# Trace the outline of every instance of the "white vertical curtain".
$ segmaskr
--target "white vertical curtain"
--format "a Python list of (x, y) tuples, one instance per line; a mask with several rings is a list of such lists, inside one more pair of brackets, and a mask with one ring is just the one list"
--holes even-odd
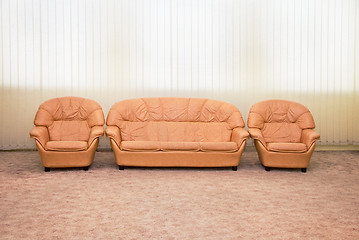
[[(211, 98), (230, 102), (239, 108), (246, 121), (251, 105), (261, 100), (276, 98), (294, 100), (306, 105), (313, 113), (321, 140), (319, 144), (328, 145), (359, 144), (359, 2), (355, 0), (138, 0), (0, 0), (0, 79), (1, 83), (0, 112), (0, 149), (26, 149), (36, 147), (28, 134), (32, 127), (36, 110), (41, 103), (50, 98), (73, 95), (94, 99), (101, 104), (106, 115), (112, 104), (126, 98), (169, 96)], [(100, 146), (109, 147), (107, 139), (102, 137)]]

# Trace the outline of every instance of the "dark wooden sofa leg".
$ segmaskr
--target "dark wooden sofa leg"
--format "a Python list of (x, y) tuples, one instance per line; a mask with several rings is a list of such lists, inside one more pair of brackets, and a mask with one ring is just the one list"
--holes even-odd
[(301, 168), (301, 172), (303, 172), (303, 173), (307, 172), (307, 168)]
[(237, 171), (238, 167), (239, 166), (232, 166), (232, 171)]
[(89, 167), (87, 166), (88, 167), (83, 167), (84, 172), (85, 171), (88, 171)]
[(124, 166), (119, 165), (119, 170), (124, 170)]
[(270, 171), (270, 167), (265, 166), (265, 171)]
[(46, 167), (44, 167), (44, 171), (46, 172), (50, 172), (50, 168)]

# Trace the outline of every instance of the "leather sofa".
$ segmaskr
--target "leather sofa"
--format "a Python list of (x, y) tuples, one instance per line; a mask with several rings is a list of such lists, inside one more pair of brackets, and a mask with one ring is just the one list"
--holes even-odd
[(271, 167), (280, 168), (301, 168), (302, 172), (306, 172), (311, 157), (315, 147), (316, 141), (320, 138), (319, 134), (314, 131), (315, 125), (313, 117), (309, 110), (304, 106), (296, 102), (284, 100), (268, 100), (254, 104), (251, 109), (247, 121), (249, 133), (254, 140), (254, 143), (258, 153), (259, 158), (266, 171), (269, 171)]
[(108, 112), (106, 134), (110, 139), (111, 146), (113, 150), (117, 164), (121, 171), (126, 166), (159, 167), (231, 167), (236, 170), (245, 147), (246, 139), (250, 136), (244, 128), (244, 122), (240, 112), (234, 105), (224, 102), (214, 100), (194, 98), (148, 98), (128, 99), (115, 103)]
[(49, 100), (40, 105), (34, 120), (35, 127), (30, 131), (30, 136), (35, 139), (36, 145), (46, 172), (52, 168), (82, 167), (85, 171), (92, 164), (94, 157), (95, 151), (98, 145), (99, 139), (104, 133), (104, 126), (105, 120), (101, 106), (95, 101), (88, 99), (76, 97), (63, 97)]

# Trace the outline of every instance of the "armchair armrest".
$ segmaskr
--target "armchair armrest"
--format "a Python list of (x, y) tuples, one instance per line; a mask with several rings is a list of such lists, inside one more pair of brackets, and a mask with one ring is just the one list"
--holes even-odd
[(312, 129), (305, 129), (302, 131), (301, 142), (307, 145), (308, 150), (314, 142), (320, 139), (320, 135)]
[(248, 137), (249, 139), (249, 133), (243, 128), (242, 128), (236, 127), (238, 128), (234, 128), (232, 133), (231, 140), (232, 142), (236, 142), (238, 146), (242, 146), (241, 145)]
[(106, 136), (114, 140), (118, 147), (120, 147), (120, 144), (122, 140), (121, 139), (120, 129), (116, 126), (107, 126), (105, 132), (106, 132)]
[(46, 144), (49, 140), (49, 135), (47, 127), (41, 126), (35, 126), (30, 132), (30, 137), (33, 138), (39, 142), (44, 149)]
[(266, 147), (266, 143), (261, 131), (259, 130), (261, 129), (255, 128), (249, 128), (248, 130), (250, 135), (254, 140), (258, 140), (264, 147)]
[(91, 128), (90, 135), (88, 142), (89, 147), (95, 139), (99, 137), (104, 135), (104, 130), (103, 126), (95, 126)]

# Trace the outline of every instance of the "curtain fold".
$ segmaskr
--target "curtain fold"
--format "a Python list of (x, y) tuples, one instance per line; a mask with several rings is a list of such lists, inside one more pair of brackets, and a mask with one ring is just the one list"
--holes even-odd
[[(300, 102), (310, 108), (316, 123), (316, 129), (321, 135), (320, 145), (338, 145), (359, 144), (359, 1), (353, 0), (126, 0), (0, 0), (0, 74), (1, 82), (0, 115), (0, 149), (21, 149), (36, 148), (29, 135), (38, 106), (49, 98), (72, 95), (94, 99), (100, 103), (106, 115), (112, 104), (126, 98), (167, 96), (211, 98), (230, 102), (239, 108), (246, 121), (251, 105), (261, 100), (277, 98)], [(99, 147), (109, 147), (108, 139), (102, 137)]]

